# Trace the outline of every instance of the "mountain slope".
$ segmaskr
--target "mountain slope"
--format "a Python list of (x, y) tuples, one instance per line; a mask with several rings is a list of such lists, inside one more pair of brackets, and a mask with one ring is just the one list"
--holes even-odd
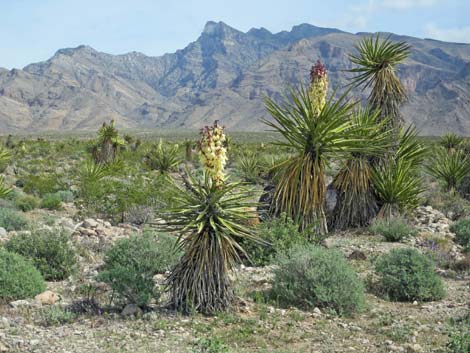
[[(321, 28), (306, 24), (293, 27), (291, 31), (274, 34), (265, 29), (252, 29), (244, 33), (223, 23), (208, 22), (199, 38), (184, 49), (158, 57), (151, 57), (135, 52), (119, 55), (102, 53), (86, 46), (58, 50), (54, 56), (46, 61), (29, 65), (22, 70), (0, 70), (0, 131), (95, 129), (105, 120), (114, 118), (119, 126), (133, 128), (172, 127), (197, 128), (217, 118), (232, 129), (241, 130), (265, 129), (259, 119), (267, 117), (262, 101), (265, 95), (279, 97), (288, 84), (306, 81), (310, 66), (319, 58), (328, 68), (332, 88), (340, 88), (348, 83), (348, 74), (343, 71), (352, 67), (347, 56), (354, 50), (353, 45), (362, 37), (369, 34), (360, 33), (355, 35), (334, 29)], [(392, 36), (393, 39), (408, 41), (413, 47), (412, 55), (406, 63), (400, 67), (399, 74), (409, 92), (410, 100), (404, 109), (406, 119), (415, 123), (425, 135), (434, 135), (449, 130), (470, 135), (470, 45), (418, 39), (411, 37)], [(365, 98), (367, 93), (356, 91), (355, 96)]]

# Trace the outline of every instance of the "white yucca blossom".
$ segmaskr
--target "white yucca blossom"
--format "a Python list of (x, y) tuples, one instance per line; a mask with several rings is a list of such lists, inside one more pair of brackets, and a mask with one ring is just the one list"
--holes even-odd
[(328, 88), (328, 77), (325, 66), (318, 60), (316, 64), (311, 68), (310, 77), (309, 94), (312, 101), (316, 110), (318, 116), (326, 103), (327, 92)]
[(223, 127), (218, 125), (218, 121), (215, 121), (213, 126), (207, 126), (201, 130), (201, 134), (202, 136), (200, 142), (200, 160), (206, 171), (212, 179), (215, 184), (222, 184), (225, 179), (224, 169), (227, 161), (227, 155), (225, 145), (226, 138)]

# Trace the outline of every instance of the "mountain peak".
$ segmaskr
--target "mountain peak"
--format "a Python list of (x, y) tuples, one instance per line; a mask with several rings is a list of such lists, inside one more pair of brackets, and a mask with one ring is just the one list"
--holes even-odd
[(66, 48), (60, 49), (56, 52), (55, 56), (62, 54), (63, 55), (71, 56), (77, 53), (84, 54), (89, 54), (98, 53), (95, 49), (90, 46), (86, 45), (79, 45), (79, 46), (72, 48)]
[(239, 32), (239, 31), (232, 27), (221, 21), (217, 22), (212, 21), (208, 21), (204, 27), (203, 34), (214, 36), (218, 36), (232, 32), (240, 33)]

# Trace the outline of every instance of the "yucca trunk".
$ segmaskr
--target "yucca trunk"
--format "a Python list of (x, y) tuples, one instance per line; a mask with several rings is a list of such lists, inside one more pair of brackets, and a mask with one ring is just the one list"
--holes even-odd
[(372, 169), (369, 160), (362, 158), (348, 160), (335, 179), (333, 183), (335, 188), (338, 192), (336, 205), (333, 214), (331, 222), (332, 227), (336, 229), (343, 230), (352, 227), (363, 227), (369, 224), (373, 217), (377, 216), (378, 208), (377, 201), (372, 187), (371, 178)]
[(310, 153), (306, 153), (304, 156), (298, 157), (287, 162), (281, 178), (274, 192), (274, 202), (275, 208), (274, 213), (278, 215), (285, 212), (294, 220), (298, 221), (302, 231), (311, 226), (313, 226), (316, 233), (322, 234), (326, 234), (328, 230), (327, 222), (325, 212), (326, 192), (325, 175), (325, 165), (323, 161), (313, 157)]
[(219, 237), (211, 231), (202, 231), (183, 240), (183, 246), (185, 253), (179, 263), (175, 266), (167, 280), (170, 290), (172, 303), (175, 309), (184, 313), (200, 312), (206, 314), (211, 314), (227, 310), (233, 302), (234, 294), (229, 276), (233, 264), (230, 260), (235, 254), (228, 255), (227, 251), (235, 251), (231, 243), (223, 237)]

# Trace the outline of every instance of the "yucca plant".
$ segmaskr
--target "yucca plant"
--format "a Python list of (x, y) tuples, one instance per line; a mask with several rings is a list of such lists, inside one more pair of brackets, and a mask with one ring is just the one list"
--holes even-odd
[(152, 170), (157, 170), (161, 174), (167, 174), (176, 170), (181, 162), (177, 145), (170, 146), (162, 144), (164, 143), (160, 139), (159, 143), (146, 153), (145, 158), (145, 162), (148, 167)]
[(365, 89), (370, 89), (369, 101), (369, 105), (373, 110), (380, 109), (383, 118), (389, 118), (391, 123), (395, 127), (402, 126), (403, 120), (400, 110), (400, 106), (406, 101), (407, 97), (405, 89), (396, 74), (396, 66), (404, 61), (410, 55), (410, 45), (405, 42), (392, 42), (389, 37), (382, 40), (378, 33), (376, 37), (368, 37), (364, 38), (355, 47), (358, 53), (350, 55), (351, 62), (358, 65), (349, 71), (357, 74), (352, 81), (352, 85), (356, 87), (361, 86)]
[(461, 136), (459, 136), (454, 133), (446, 133), (446, 134), (442, 136), (439, 142), (440, 145), (446, 149), (448, 153), (452, 153), (456, 150), (463, 146), (464, 138)]
[(386, 159), (374, 166), (372, 177), (373, 186), (381, 207), (378, 214), (378, 217), (389, 219), (411, 210), (417, 206), (419, 202), (419, 196), (424, 190), (419, 172), (419, 168), (427, 154), (427, 148), (419, 141), (417, 130), (411, 126), (405, 129), (400, 129), (397, 136), (398, 140)]
[(344, 162), (339, 172), (334, 179), (333, 184), (338, 193), (336, 204), (331, 222), (334, 229), (345, 229), (351, 227), (362, 227), (367, 225), (370, 221), (378, 213), (378, 203), (374, 192), (371, 178), (373, 169), (372, 160), (378, 157), (383, 156), (391, 145), (391, 130), (387, 128), (388, 121), (385, 119), (380, 120), (380, 112), (367, 109), (358, 109), (353, 115), (352, 119), (357, 128), (357, 138), (366, 141), (371, 146), (363, 152), (351, 153)]
[(196, 311), (208, 314), (224, 311), (229, 308), (233, 300), (233, 291), (229, 277), (229, 272), (237, 263), (241, 263), (241, 255), (245, 253), (238, 241), (242, 238), (255, 239), (254, 234), (250, 228), (248, 222), (254, 215), (247, 211), (255, 205), (250, 201), (252, 194), (248, 191), (241, 188), (241, 183), (226, 183), (222, 187), (213, 181), (209, 174), (205, 173), (202, 180), (190, 176), (186, 182), (186, 187), (178, 187), (174, 202), (178, 202), (180, 206), (170, 210), (168, 214), (164, 217), (166, 221), (165, 230), (179, 233), (178, 246), (184, 253), (182, 259), (172, 271), (168, 279), (173, 307), (186, 313)]
[(104, 164), (113, 162), (116, 158), (120, 148), (125, 146), (125, 140), (119, 136), (118, 130), (116, 129), (114, 120), (111, 120), (109, 126), (105, 121), (102, 126), (98, 132), (98, 137), (96, 143), (93, 148), (92, 155), (94, 159), (97, 164)]
[(244, 153), (240, 155), (237, 161), (237, 168), (241, 176), (246, 182), (251, 183), (256, 183), (260, 180), (261, 164), (259, 157), (253, 153)]
[(226, 159), (226, 152), (223, 144), (225, 137), (223, 130), (217, 123), (213, 126), (207, 127), (202, 131), (200, 156), (204, 169), (202, 180), (190, 175), (184, 179), (184, 186), (176, 186), (174, 201), (179, 205), (163, 214), (165, 221), (164, 230), (178, 233), (178, 246), (184, 253), (180, 261), (172, 270), (167, 280), (172, 303), (176, 309), (186, 313), (196, 311), (209, 314), (227, 310), (233, 302), (233, 290), (229, 276), (230, 271), (241, 259), (244, 252), (239, 243), (240, 238), (256, 239), (249, 225), (250, 218), (254, 217), (251, 192), (243, 188), (243, 184), (227, 182), (223, 167)]
[[(0, 147), (0, 171), (4, 171), (10, 161), (12, 157), (11, 153), (6, 149), (4, 147)], [(4, 178), (2, 175), (0, 178), (0, 198), (5, 198), (12, 190), (12, 189), (6, 186), (5, 183)]]
[(273, 213), (278, 214), (285, 213), (300, 224), (303, 230), (311, 225), (316, 227), (317, 232), (323, 234), (328, 231), (324, 208), (326, 196), (325, 171), (328, 162), (333, 159), (343, 159), (351, 153), (372, 153), (377, 148), (358, 133), (359, 128), (350, 117), (354, 106), (346, 101), (345, 94), (336, 101), (332, 98), (328, 99), (319, 112), (311, 98), (310, 91), (302, 88), (296, 89), (290, 89), (290, 98), (285, 98), (280, 105), (268, 97), (265, 102), (266, 106), (274, 121), (263, 121), (279, 133), (287, 140), (276, 143), (281, 146), (290, 146), (298, 153), (278, 166), (277, 181), (273, 201)]
[(3, 172), (12, 158), (12, 155), (10, 151), (2, 146), (0, 146), (0, 172)]
[(432, 155), (430, 163), (425, 167), (428, 173), (440, 181), (444, 183), (446, 191), (453, 193), (467, 175), (470, 174), (470, 157), (462, 151), (457, 149), (450, 153), (447, 147), (441, 147), (436, 149)]

